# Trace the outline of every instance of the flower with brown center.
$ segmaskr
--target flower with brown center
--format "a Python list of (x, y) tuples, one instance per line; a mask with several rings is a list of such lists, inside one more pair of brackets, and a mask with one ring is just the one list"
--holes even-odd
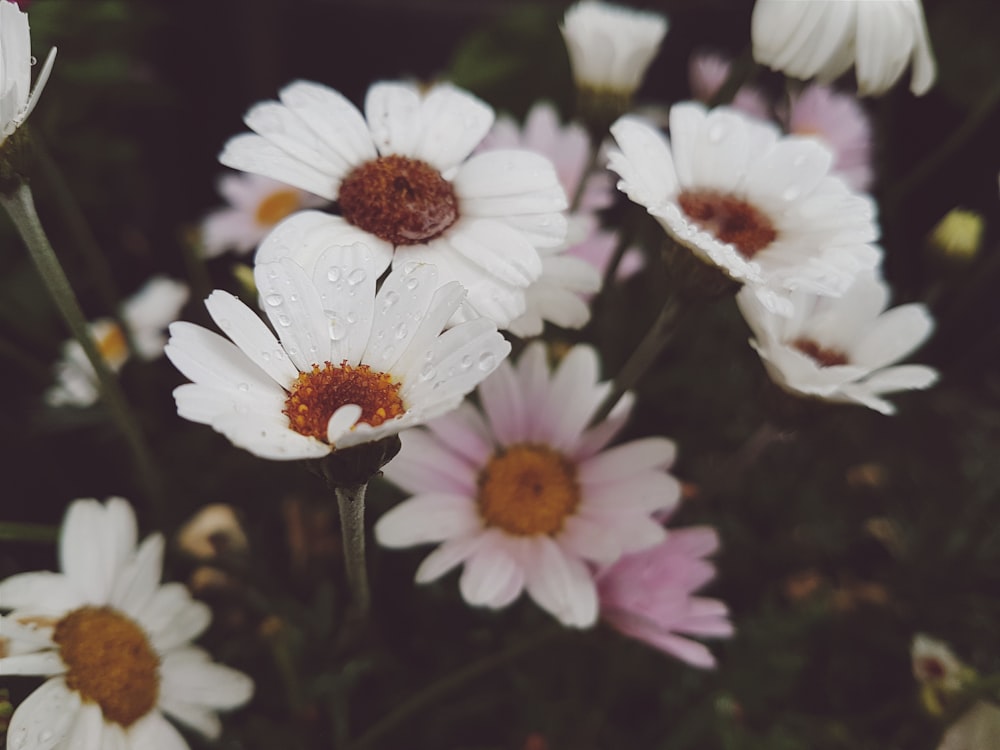
[(283, 221), (258, 248), (257, 263), (291, 257), (311, 274), (318, 256), (330, 245), (368, 244), (375, 260), (374, 274), (379, 275), (391, 264), (428, 263), (436, 265), (442, 282), (457, 281), (474, 292), (466, 302), (476, 313), (504, 326), (525, 311), (524, 290), (541, 275), (540, 249), (559, 247), (566, 235), (566, 198), (552, 164), (543, 156), (518, 149), (471, 154), (493, 124), (493, 110), (471, 95), (445, 83), (422, 90), (409, 84), (377, 83), (368, 90), (363, 116), (337, 92), (317, 84), (297, 81), (280, 91), (280, 102), (261, 102), (247, 113), (246, 122), (255, 133), (238, 136), (228, 142), (219, 159), (228, 166), (268, 176), (336, 202), (339, 216), (303, 211)]
[(278, 335), (277, 339), (251, 310), (230, 294), (217, 290), (205, 301), (211, 315), (232, 343), (189, 323), (174, 323), (166, 356), (194, 382), (175, 390), (179, 415), (214, 427), (234, 443), (260, 456), (286, 460), (323, 457), (332, 451), (379, 440), (457, 407), (463, 396), (494, 369), (511, 348), (490, 320), (474, 319), (441, 333), (464, 299), (464, 290), (455, 282), (440, 287), (435, 267), (417, 263), (390, 273), (376, 295), (377, 272), (372, 254), (364, 244), (328, 247), (316, 261), (311, 276), (290, 258), (256, 264), (255, 277), (264, 310)]

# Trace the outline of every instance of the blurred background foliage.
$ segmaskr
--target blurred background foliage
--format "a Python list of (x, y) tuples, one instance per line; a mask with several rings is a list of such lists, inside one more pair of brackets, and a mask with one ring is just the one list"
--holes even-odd
[[(155, 453), (168, 506), (159, 519), (149, 511), (113, 425), (102, 408), (52, 410), (40, 400), (65, 333), (7, 220), (0, 222), (0, 358), (4, 520), (56, 524), (72, 497), (121, 495), (134, 500), (146, 529), (172, 532), (200, 506), (225, 501), (239, 508), (251, 542), (248, 555), (223, 553), (210, 570), (172, 550), (168, 574), (191, 583), (217, 610), (208, 641), (217, 656), (251, 673), (258, 683), (253, 705), (232, 719), (221, 748), (397, 748), (833, 750), (920, 750), (937, 747), (944, 720), (924, 713), (910, 672), (909, 646), (917, 631), (945, 639), (982, 674), (1000, 673), (1000, 246), (1000, 139), (1000, 5), (993, 0), (924, 0), (941, 75), (930, 95), (914, 100), (904, 85), (867, 105), (875, 121), (886, 272), (898, 302), (927, 301), (938, 320), (937, 333), (917, 358), (940, 369), (943, 381), (930, 392), (901, 395), (893, 419), (852, 407), (807, 409), (793, 424), (775, 421), (772, 395), (739, 313), (729, 300), (699, 309), (685, 319), (673, 344), (643, 380), (628, 436), (663, 434), (678, 440), (677, 470), (690, 496), (671, 524), (714, 523), (723, 539), (718, 578), (708, 591), (731, 605), (738, 636), (715, 646), (719, 670), (699, 672), (608, 631), (561, 632), (526, 600), (497, 614), (468, 609), (459, 597), (454, 577), (417, 589), (411, 577), (425, 551), (387, 552), (371, 547), (376, 618), (362, 638), (348, 637), (336, 513), (320, 482), (300, 467), (257, 460), (208, 429), (179, 420), (169, 391), (183, 380), (165, 361), (126, 364), (122, 380)], [(58, 44), (57, 66), (31, 124), (69, 181), (124, 293), (158, 272), (236, 290), (231, 256), (200, 267), (184, 257), (200, 217), (218, 204), (216, 155), (247, 107), (296, 77), (322, 81), (360, 103), (370, 82), (386, 78), (451, 79), (519, 118), (541, 97), (572, 115), (572, 87), (558, 28), (564, 3), (451, 0), (217, 0), (211, 3), (146, 0), (35, 0), (30, 9), (36, 55)], [(641, 4), (668, 12), (672, 27), (639, 98), (663, 106), (687, 97), (687, 59), (705, 45), (738, 55), (748, 43), (751, 0), (678, 0)], [(554, 332), (553, 341), (593, 340), (600, 348), (610, 377), (634, 347), (661, 305), (665, 279), (656, 271), (636, 276), (607, 294), (599, 317), (583, 333)], [(61, 221), (50, 184), (34, 184), (41, 214), (90, 318), (107, 314), (74, 232)], [(927, 242), (930, 229), (956, 205), (982, 213), (987, 227), (980, 253), (964, 262), (943, 262)], [(0, 575), (56, 564), (51, 545), (3, 542)], [(369, 515), (374, 519), (400, 497), (388, 484), (373, 487)], [(14, 702), (35, 684), (26, 678), (10, 685)], [(183, 317), (207, 324), (202, 306), (194, 301)], [(779, 87), (778, 77), (761, 71), (763, 85)]]

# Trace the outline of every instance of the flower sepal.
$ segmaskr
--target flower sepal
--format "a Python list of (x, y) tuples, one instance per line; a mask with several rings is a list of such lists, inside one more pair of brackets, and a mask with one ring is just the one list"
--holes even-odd
[(381, 473), (381, 469), (399, 453), (402, 444), (397, 433), (383, 439), (333, 451), (329, 454), (312, 462), (311, 466), (316, 473), (323, 477), (330, 489), (357, 487), (366, 484)]
[(33, 159), (31, 135), (27, 127), (23, 126), (16, 130), (0, 144), (0, 195), (8, 196), (13, 195), (20, 186), (28, 181)]

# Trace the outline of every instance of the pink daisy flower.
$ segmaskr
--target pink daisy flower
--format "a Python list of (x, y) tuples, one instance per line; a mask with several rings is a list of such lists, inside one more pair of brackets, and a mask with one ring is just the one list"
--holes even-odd
[(598, 591), (590, 564), (610, 565), (624, 555), (655, 546), (665, 539), (665, 531), (652, 514), (675, 506), (680, 494), (679, 482), (665, 470), (674, 462), (675, 444), (665, 438), (651, 437), (605, 449), (626, 422), (632, 399), (624, 397), (606, 421), (588, 429), (588, 424), (609, 390), (609, 384), (598, 382), (599, 361), (594, 349), (582, 345), (572, 348), (554, 371), (550, 371), (542, 343), (529, 345), (515, 367), (505, 362), (478, 389), (481, 411), (467, 402), (452, 414), (428, 423), (429, 430), (413, 430), (401, 435), (403, 446), (399, 456), (384, 468), (388, 479), (414, 495), (387, 513), (375, 525), (376, 539), (386, 547), (441, 543), (417, 568), (416, 582), (428, 583), (464, 563), (459, 589), (468, 604), (498, 609), (509, 605), (525, 590), (534, 601), (569, 627), (593, 626), (598, 616)]
[(816, 84), (807, 87), (791, 98), (791, 106), (785, 118), (787, 131), (794, 135), (813, 136), (819, 139), (835, 153), (835, 159), (832, 172), (843, 179), (851, 188), (860, 191), (869, 191), (873, 180), (872, 153), (872, 130), (868, 115), (856, 97), (838, 92), (826, 85)]
[[(722, 53), (704, 50), (693, 53), (689, 61), (689, 85), (694, 98), (708, 105), (728, 79), (731, 67), (731, 59)], [(737, 92), (729, 106), (744, 113), (766, 121), (771, 119), (769, 103), (762, 92), (754, 86), (744, 85)]]
[(733, 632), (726, 605), (719, 600), (693, 596), (695, 592), (715, 576), (715, 567), (704, 558), (718, 549), (718, 534), (709, 526), (668, 531), (667, 539), (652, 548), (626, 556), (598, 575), (598, 585), (601, 617), (610, 625), (624, 634), (697, 667), (710, 668), (715, 666), (715, 658), (705, 646), (682, 636), (729, 637)]

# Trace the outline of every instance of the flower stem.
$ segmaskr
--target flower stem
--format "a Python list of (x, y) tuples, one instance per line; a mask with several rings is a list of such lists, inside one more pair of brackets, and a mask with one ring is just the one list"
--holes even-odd
[(340, 515), (345, 565), (348, 584), (351, 591), (359, 620), (367, 620), (370, 611), (371, 599), (366, 565), (364, 513), (367, 483), (350, 487), (337, 486), (334, 490), (337, 500)]
[(349, 750), (362, 750), (371, 746), (409, 718), (469, 682), (548, 642), (555, 636), (565, 631), (561, 628), (550, 627), (517, 642), (502, 651), (487, 656), (441, 678), (414, 694), (378, 721), (353, 743), (349, 746)]
[(0, 541), (46, 542), (56, 542), (59, 536), (59, 527), (31, 523), (0, 522)]
[(664, 305), (653, 324), (635, 350), (623, 366), (614, 380), (612, 389), (591, 420), (591, 424), (596, 424), (606, 419), (614, 407), (625, 393), (637, 384), (640, 379), (654, 363), (672, 336), (680, 307), (675, 296), (671, 296)]
[(590, 137), (588, 140), (589, 146), (589, 152), (586, 164), (582, 172), (574, 193), (571, 197), (567, 214), (571, 215), (579, 211), (581, 203), (587, 187), (588, 179), (598, 166), (600, 153), (601, 138)]
[(115, 376), (100, 353), (90, 332), (76, 296), (38, 218), (31, 191), (27, 184), (23, 183), (11, 194), (0, 194), (0, 202), (9, 214), (28, 249), (31, 258), (56, 306), (74, 337), (78, 341), (96, 373), (102, 397), (131, 451), (138, 477), (155, 511), (159, 513), (162, 508), (162, 484), (140, 429), (131, 412)]

